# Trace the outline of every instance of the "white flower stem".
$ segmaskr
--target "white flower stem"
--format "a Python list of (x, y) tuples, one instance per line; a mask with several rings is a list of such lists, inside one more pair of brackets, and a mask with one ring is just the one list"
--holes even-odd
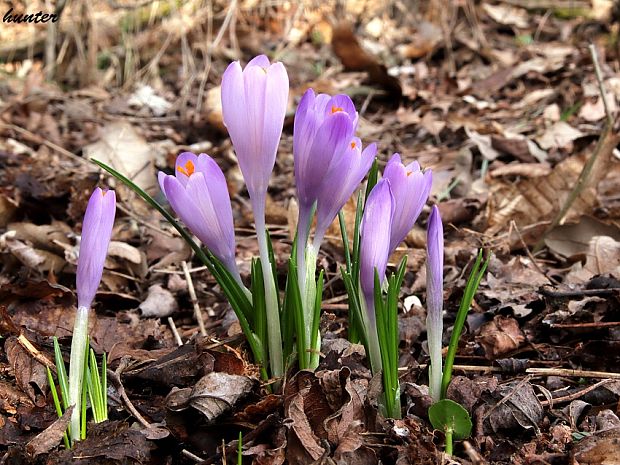
[(428, 348), (430, 359), (429, 389), (433, 402), (437, 402), (441, 399), (442, 367), (442, 339), (443, 325), (441, 312), (442, 308), (434, 309), (429, 306), (426, 323), (427, 329)]
[(88, 320), (89, 308), (82, 306), (77, 309), (72, 338), (70, 358), (69, 375), (69, 405), (74, 406), (70, 423), (70, 430), (72, 442), (80, 440), (81, 397), (85, 362), (86, 347), (88, 336)]
[(377, 330), (374, 303), (372, 299), (366, 300), (360, 289), (360, 304), (363, 308), (361, 310), (362, 326), (365, 336), (367, 348), (369, 353), (367, 355), (370, 361), (371, 371), (374, 376), (382, 371), (381, 352)]
[(280, 320), (274, 277), (269, 257), (264, 210), (265, 201), (264, 197), (252, 202), (253, 206), (259, 251), (264, 282), (266, 305), (267, 333), (269, 355), (269, 359), (271, 371), (271, 376), (278, 378), (282, 376), (284, 369)]
[(309, 352), (309, 368), (314, 369), (318, 367), (319, 360), (320, 338), (320, 334), (317, 340), (318, 347), (312, 347), (312, 330), (315, 304), (317, 292), (315, 277), (316, 271), (316, 262), (319, 250), (310, 245), (306, 251), (306, 265), (305, 269), (306, 283), (305, 289), (301, 288), (304, 320), (306, 348)]

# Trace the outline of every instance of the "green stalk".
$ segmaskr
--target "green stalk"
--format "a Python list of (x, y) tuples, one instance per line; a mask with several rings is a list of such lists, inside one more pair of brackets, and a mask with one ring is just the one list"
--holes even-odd
[(80, 440), (80, 425), (82, 384), (83, 383), (86, 348), (88, 336), (88, 317), (89, 309), (85, 307), (79, 307), (77, 310), (73, 332), (70, 357), (69, 376), (69, 397), (68, 404), (75, 406), (71, 416), (70, 427), (71, 440), (74, 442)]
[(447, 428), (445, 431), (445, 450), (446, 454), (450, 456), (453, 455), (453, 432), (452, 428)]

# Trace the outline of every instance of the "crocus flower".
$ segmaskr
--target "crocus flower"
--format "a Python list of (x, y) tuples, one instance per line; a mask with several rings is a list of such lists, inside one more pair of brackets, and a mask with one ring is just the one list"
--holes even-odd
[(428, 222), (427, 235), (427, 260), (426, 264), (427, 300), (427, 318), (426, 323), (427, 329), (428, 347), (431, 365), (430, 376), (430, 393), (436, 403), (440, 399), (442, 372), (442, 344), (443, 322), (443, 270), (444, 250), (443, 227), (437, 206), (433, 206)]
[[(375, 185), (368, 197), (361, 222), (360, 236), (360, 285), (368, 306), (374, 308), (374, 278), (376, 269), (381, 284), (383, 283), (389, 255), (389, 242), (394, 211), (394, 199), (389, 180), (384, 178)], [(369, 317), (374, 321), (374, 311)]]
[(335, 156), (341, 152), (351, 140), (357, 125), (358, 116), (353, 103), (347, 95), (337, 95), (332, 97), (326, 94), (315, 95), (313, 89), (308, 89), (301, 99), (295, 115), (293, 149), (295, 165), (295, 177), (299, 201), (300, 209), (310, 209), (322, 190), (327, 172)]
[(190, 152), (184, 152), (178, 156), (175, 165), (175, 175), (167, 175), (162, 172), (158, 174), (160, 187), (173, 209), (188, 228), (226, 267), (240, 283), (241, 281), (235, 259), (235, 242), (233, 218), (229, 194), (225, 178), (223, 173), (215, 161), (207, 154), (196, 155)]
[(115, 216), (116, 204), (115, 192), (96, 188), (89, 200), (83, 222), (76, 276), (76, 283), (78, 298), (78, 308), (76, 314), (73, 331), (70, 358), (69, 381), (69, 405), (73, 405), (74, 409), (71, 416), (71, 436), (72, 442), (80, 439), (80, 409), (86, 347), (88, 339), (88, 316), (90, 307), (100, 283), (110, 240)]
[(116, 206), (115, 192), (111, 190), (105, 191), (97, 187), (92, 194), (88, 203), (83, 222), (79, 256), (77, 266), (76, 283), (78, 299), (78, 307), (90, 308), (101, 280), (104, 265), (110, 240), (115, 216)]
[(289, 86), (287, 73), (282, 63), (271, 64), (265, 55), (260, 55), (251, 60), (243, 70), (238, 61), (231, 63), (226, 70), (222, 79), (222, 105), (223, 119), (232, 141), (249, 193), (251, 197), (264, 197), (275, 162), (276, 153), (281, 135), (287, 106)]
[(371, 144), (362, 151), (362, 144), (360, 139), (356, 137), (351, 139), (344, 150), (336, 156), (325, 178), (323, 188), (318, 192), (317, 203), (317, 225), (314, 238), (314, 249), (318, 250), (327, 229), (368, 172), (371, 166), (377, 150), (376, 144)]
[(404, 239), (412, 228), (427, 200), (431, 189), (432, 181), (432, 175), (431, 170), (421, 171), (419, 164), (415, 161), (405, 166), (402, 162), (399, 154), (395, 153), (386, 166), (383, 176), (389, 180), (395, 202), (395, 207), (389, 249), (391, 254)]

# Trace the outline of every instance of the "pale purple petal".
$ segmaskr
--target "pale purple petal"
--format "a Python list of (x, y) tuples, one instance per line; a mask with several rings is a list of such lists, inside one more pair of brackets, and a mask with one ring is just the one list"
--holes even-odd
[(422, 173), (417, 162), (413, 162), (406, 166), (402, 164), (399, 154), (394, 154), (388, 163), (384, 171), (384, 178), (389, 179), (395, 201), (395, 211), (390, 242), (390, 255), (404, 239), (412, 228), (423, 208), (429, 196), (432, 182), (432, 175), (430, 171)]
[(261, 67), (266, 69), (270, 66), (270, 62), (267, 56), (263, 54), (264, 55), (259, 55), (250, 60), (246, 66), (246, 69), (250, 67), (255, 66)]
[(106, 192), (97, 187), (89, 199), (83, 223), (76, 277), (76, 283), (79, 307), (90, 307), (100, 283), (110, 240), (115, 216), (116, 204), (115, 192), (111, 190)]
[(330, 168), (325, 178), (324, 186), (319, 193), (317, 201), (317, 226), (315, 236), (315, 248), (319, 247), (326, 231), (344, 205), (358, 187), (368, 172), (376, 155), (377, 147), (374, 143), (362, 150), (361, 140), (355, 137), (344, 151), (336, 156), (336, 160)]
[(434, 401), (438, 401), (440, 397), (441, 386), (442, 356), (443, 308), (443, 270), (444, 250), (443, 227), (437, 206), (433, 206), (428, 222), (427, 237), (426, 283), (427, 291), (427, 327), (428, 345), (431, 362), (431, 369), (430, 390)]
[(186, 186), (189, 178), (196, 170), (197, 158), (198, 158), (194, 153), (190, 152), (182, 152), (177, 158), (175, 162), (175, 174), (183, 186)]
[(367, 301), (372, 301), (374, 294), (374, 277), (376, 268), (381, 284), (384, 279), (389, 253), (389, 240), (391, 229), (392, 217), (394, 213), (394, 201), (389, 180), (384, 178), (376, 184), (368, 197), (361, 222), (360, 239), (360, 285)]

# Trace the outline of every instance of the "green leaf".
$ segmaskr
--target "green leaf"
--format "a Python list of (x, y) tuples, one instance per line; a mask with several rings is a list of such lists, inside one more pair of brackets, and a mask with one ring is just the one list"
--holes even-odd
[(470, 436), (472, 427), (472, 422), (469, 414), (465, 408), (456, 402), (449, 399), (443, 399), (430, 406), (428, 413), (430, 422), (434, 428), (446, 432), (451, 432), (456, 439), (464, 439)]
[[(261, 342), (263, 349), (267, 346), (267, 330), (266, 303), (262, 267), (259, 259), (252, 259), (251, 268), (251, 287), (253, 299), (253, 313), (248, 320), (253, 327), (254, 332), (256, 336)], [(268, 359), (267, 353), (263, 350), (262, 357), (263, 361), (266, 363)]]
[(348, 234), (346, 228), (346, 224), (345, 220), (344, 211), (340, 210), (338, 214), (339, 223), (343, 245), (345, 257), (346, 267), (347, 272), (351, 272), (352, 263), (351, 262), (351, 253), (348, 238)]
[(378, 160), (375, 156), (373, 163), (369, 172), (368, 177), (365, 195), (365, 199), (366, 201), (375, 185), (377, 184), (378, 178)]
[(53, 340), (55, 360), (55, 364), (57, 368), (57, 376), (61, 393), (62, 400), (63, 406), (63, 410), (69, 409), (68, 398), (69, 400), (68, 377), (62, 354), (57, 338), (54, 336)]
[(451, 379), (453, 366), (460, 337), (472, 302), (479, 285), (486, 271), (490, 258), (491, 254), (488, 254), (484, 264), (482, 264), (483, 254), (483, 250), (480, 249), (478, 255), (467, 282), (464, 294), (459, 307), (453, 329), (444, 366), (444, 370), (442, 378), (441, 397), (444, 398)]
[(303, 307), (300, 289), (299, 290), (297, 264), (294, 253), (289, 259), (288, 273), (286, 289), (286, 295), (285, 299), (286, 303), (285, 312), (292, 316), (294, 323), (297, 346), (297, 353), (300, 369), (306, 369), (309, 365), (309, 353), (306, 352), (306, 346)]

